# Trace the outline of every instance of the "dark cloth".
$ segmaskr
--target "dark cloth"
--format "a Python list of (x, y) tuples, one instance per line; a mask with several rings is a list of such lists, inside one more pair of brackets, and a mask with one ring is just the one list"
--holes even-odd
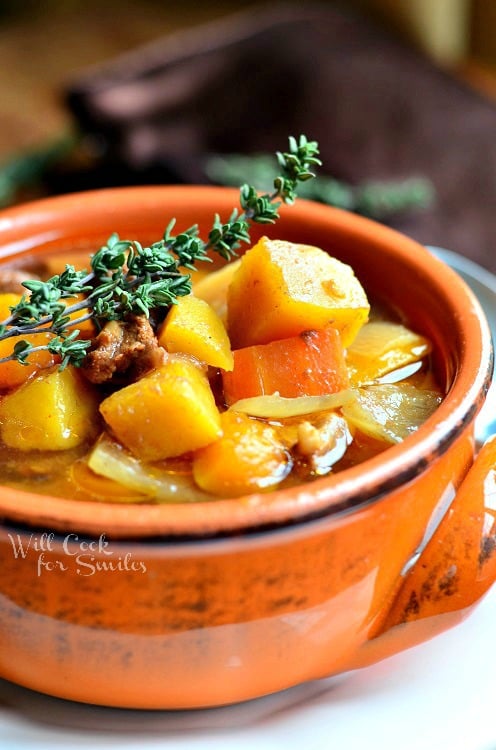
[(284, 151), (288, 134), (304, 134), (319, 141), (326, 174), (355, 184), (370, 179), (399, 179), (423, 175), (433, 182), (438, 197), (433, 208), (395, 218), (393, 225), (424, 243), (449, 247), (496, 271), (496, 257), (493, 248), (496, 220), (496, 105), (366, 20), (328, 5), (271, 6), (271, 10), (256, 10), (167, 37), (87, 72), (67, 87), (66, 100), (81, 129), (102, 146), (102, 155), (90, 178), (94, 183), (82, 185), (152, 182), (207, 182), (202, 166), (207, 153)]

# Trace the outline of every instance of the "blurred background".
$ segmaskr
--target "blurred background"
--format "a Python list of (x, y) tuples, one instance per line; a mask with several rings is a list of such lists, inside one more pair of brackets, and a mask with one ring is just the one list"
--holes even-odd
[[(236, 184), (248, 177), (263, 184), (272, 166), (264, 155), (286, 146), (288, 134), (318, 138), (325, 163), (313, 198), (368, 215), (396, 227), (425, 243), (449, 247), (495, 271), (496, 189), (496, 3), (492, 0), (354, 0), (317, 3), (133, 0), (0, 0), (0, 202), (2, 206), (50, 194), (114, 185), (159, 182), (214, 182)], [(254, 165), (244, 160), (257, 154)]]

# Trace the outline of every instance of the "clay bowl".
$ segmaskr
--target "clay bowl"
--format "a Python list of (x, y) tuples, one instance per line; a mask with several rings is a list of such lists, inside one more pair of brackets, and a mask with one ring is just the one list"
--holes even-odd
[[(319, 246), (352, 265), (371, 297), (385, 300), (434, 343), (437, 375), (447, 394), (439, 409), (411, 437), (362, 465), (297, 488), (208, 503), (150, 506), (79, 502), (0, 487), (0, 676), (39, 691), (88, 703), (143, 708), (186, 708), (221, 705), (260, 696), (306, 681), (359, 667), (427, 638), (459, 621), (496, 578), (494, 516), (486, 512), (484, 486), (496, 450), (490, 442), (474, 461), (473, 422), (483, 403), (491, 372), (491, 345), (487, 323), (474, 296), (456, 274), (412, 240), (361, 217), (302, 201), (283, 211), (279, 224), (263, 231), (277, 237)], [(237, 203), (237, 191), (217, 188), (153, 187), (101, 191), (46, 200), (5, 211), (0, 216), (0, 262), (5, 263), (26, 255), (101, 245), (112, 231), (144, 241), (157, 239), (173, 215), (182, 229), (197, 221), (206, 232), (216, 211), (226, 218)]]

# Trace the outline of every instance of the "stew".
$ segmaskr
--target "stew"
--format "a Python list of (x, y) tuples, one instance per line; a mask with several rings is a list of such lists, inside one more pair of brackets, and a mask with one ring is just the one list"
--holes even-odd
[[(207, 274), (194, 274), (192, 293), (177, 299), (165, 316), (130, 315), (125, 321), (110, 320), (99, 332), (90, 320), (77, 325), (77, 337), (92, 341), (81, 366), (60, 367), (60, 357), (42, 348), (48, 334), (34, 333), (30, 341), (36, 348), (27, 365), (14, 360), (0, 363), (0, 437), (2, 445), (1, 482), (11, 486), (56, 496), (110, 502), (191, 502), (238, 496), (306, 482), (360, 463), (408, 437), (436, 408), (443, 397), (431, 367), (431, 343), (382, 306), (371, 306), (363, 288), (350, 267), (317, 248), (263, 238), (239, 259)], [(26, 279), (27, 269), (0, 270), (0, 320), (4, 320), (26, 290), (19, 282)], [(67, 257), (48, 257), (42, 268), (32, 269), (34, 279), (61, 272)], [(0, 340), (0, 358), (12, 351), (11, 339)], [(86, 258), (75, 261), (84, 267)]]

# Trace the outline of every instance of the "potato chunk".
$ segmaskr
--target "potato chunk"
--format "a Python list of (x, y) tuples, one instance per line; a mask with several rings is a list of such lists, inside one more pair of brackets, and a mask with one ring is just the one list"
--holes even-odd
[(73, 368), (69, 367), (62, 371), (56, 370), (41, 373), (11, 393), (5, 396), (0, 403), (0, 431), (3, 442), (10, 447), (25, 451), (37, 450), (50, 450), (57, 451), (76, 447), (96, 433), (98, 429), (98, 401), (94, 391)]
[(349, 346), (368, 317), (369, 305), (365, 292), (349, 266), (330, 256), (319, 248), (264, 237), (243, 256), (239, 269), (234, 275), (228, 291), (228, 332), (234, 349), (295, 336), (306, 330), (323, 328), (330, 324), (339, 331), (344, 348)]
[(220, 416), (205, 373), (191, 360), (177, 357), (168, 359), (164, 365), (152, 373), (110, 395), (100, 406), (101, 413), (117, 439), (135, 455), (146, 461), (157, 461), (197, 449), (215, 440), (221, 435)]
[(189, 295), (178, 299), (176, 304), (172, 306), (161, 328), (158, 338), (159, 344), (171, 353), (182, 352), (193, 356), (209, 365), (231, 371), (233, 367), (233, 357), (228, 336), (224, 325), (217, 314), (207, 302), (192, 295)]

